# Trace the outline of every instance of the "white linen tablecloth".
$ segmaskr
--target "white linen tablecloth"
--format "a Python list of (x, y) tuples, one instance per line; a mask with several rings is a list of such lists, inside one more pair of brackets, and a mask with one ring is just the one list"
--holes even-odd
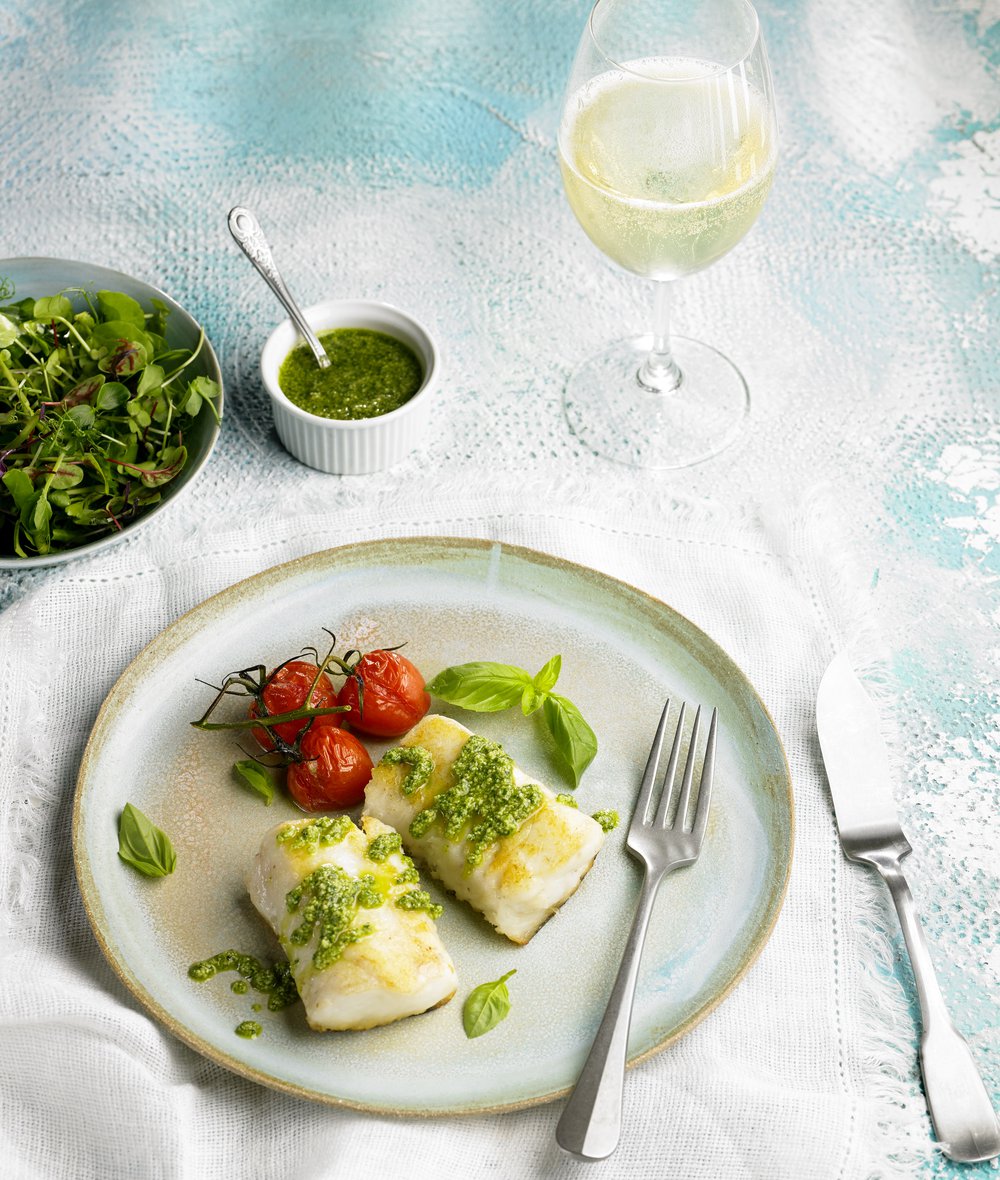
[[(864, 628), (864, 572), (857, 578), (843, 567), (831, 522), (818, 504), (758, 517), (659, 497), (604, 503), (597, 486), (443, 489), (417, 503), (409, 495), (329, 516), (278, 517), (242, 530), (189, 529), (170, 515), (141, 550), (129, 544), (56, 571), (0, 617), (0, 658), (5, 674), (0, 726), (0, 1176), (16, 1180), (43, 1177), (372, 1177), (385, 1176), (607, 1177), (801, 1180), (911, 1175), (929, 1144), (927, 1115), (917, 1085), (914, 1026), (889, 971), (889, 910), (876, 882), (841, 856), (815, 738), (813, 702), (820, 675), (835, 648), (846, 644), (859, 664), (878, 654)], [(541, 549), (607, 572), (659, 596), (708, 632), (744, 669), (774, 717), (790, 763), (796, 806), (796, 846), (789, 894), (772, 938), (737, 990), (694, 1031), (627, 1075), (625, 1131), (617, 1154), (591, 1170), (560, 1155), (552, 1137), (561, 1102), (506, 1115), (402, 1121), (325, 1107), (272, 1091), (223, 1070), (177, 1041), (140, 1008), (105, 961), (87, 923), (74, 877), (69, 828), (77, 764), (100, 703), (126, 664), (157, 632), (211, 593), (287, 558), (356, 540), (420, 534), (486, 537)]]

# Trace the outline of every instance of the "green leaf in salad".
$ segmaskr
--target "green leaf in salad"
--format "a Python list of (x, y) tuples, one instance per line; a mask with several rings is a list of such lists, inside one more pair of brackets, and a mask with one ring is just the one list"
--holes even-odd
[(34, 301), (32, 315), (35, 320), (49, 320), (55, 318), (68, 318), (72, 313), (72, 306), (68, 298), (63, 295), (44, 297)]
[(147, 327), (149, 331), (162, 337), (164, 333), (166, 324), (170, 313), (170, 308), (163, 301), (156, 298), (152, 298), (151, 303), (153, 311), (148, 320)]
[(164, 451), (158, 461), (148, 460), (142, 463), (129, 465), (130, 469), (139, 475), (140, 480), (145, 487), (154, 488), (170, 481), (180, 472), (187, 460), (187, 452), (185, 447), (175, 447)]
[(20, 329), (18, 323), (14, 320), (5, 315), (0, 314), (0, 348), (6, 349), (17, 340), (20, 334)]
[(10, 494), (19, 513), (25, 513), (34, 496), (34, 486), (30, 477), (22, 470), (14, 470), (6, 471), (1, 480)]
[(173, 872), (176, 865), (176, 854), (170, 841), (164, 832), (150, 821), (147, 816), (128, 801), (123, 810), (119, 824), (119, 856), (143, 874), (152, 877), (163, 877)]
[[(73, 548), (119, 530), (161, 501), (164, 487), (177, 478), (189, 461), (186, 436), (191, 418), (206, 409), (217, 418), (218, 383), (190, 371), (205, 341), (202, 334), (194, 350), (169, 347), (163, 335), (171, 310), (158, 299), (149, 311), (127, 293), (74, 289), (6, 303), (0, 308), (0, 553), (27, 557)], [(0, 276), (0, 299), (8, 300), (15, 292)]]
[(165, 374), (162, 366), (151, 362), (143, 370), (138, 383), (136, 392), (138, 396), (143, 397), (148, 395), (162, 386)]
[[(59, 491), (72, 488), (81, 483), (84, 477), (84, 471), (80, 463), (68, 462), (63, 462), (57, 467), (53, 468), (48, 484), (51, 491)], [(49, 499), (53, 499), (50, 494)]]
[(199, 412), (204, 401), (210, 400), (217, 395), (217, 384), (210, 379), (203, 377), (196, 377), (189, 383), (187, 396), (181, 403), (179, 408), (184, 413), (194, 417)]
[(108, 381), (101, 375), (101, 383), (96, 392), (96, 396), (92, 394), (88, 395), (87, 400), (93, 399), (92, 404), (97, 411), (107, 411), (117, 409), (126, 404), (130, 398), (129, 388), (121, 382), (115, 381)]
[(141, 329), (145, 328), (146, 318), (141, 305), (133, 298), (124, 293), (102, 290), (97, 293), (98, 305), (102, 317), (108, 321), (120, 321)]
[(496, 980), (479, 985), (467, 997), (463, 1007), (463, 1027), (468, 1038), (472, 1039), (481, 1036), (495, 1028), (509, 1014), (511, 1003), (506, 981), (516, 973), (515, 968)]

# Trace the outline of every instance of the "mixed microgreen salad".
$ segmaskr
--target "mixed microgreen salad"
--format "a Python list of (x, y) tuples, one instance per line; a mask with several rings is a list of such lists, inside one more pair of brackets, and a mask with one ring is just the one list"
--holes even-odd
[[(0, 554), (25, 558), (67, 550), (120, 530), (160, 501), (163, 487), (182, 472), (189, 459), (184, 433), (205, 404), (217, 418), (218, 383), (190, 369), (205, 344), (202, 332), (194, 349), (171, 348), (164, 335), (170, 307), (154, 298), (148, 311), (127, 293), (71, 288), (50, 296), (0, 304)], [(0, 301), (11, 296), (0, 280)]]

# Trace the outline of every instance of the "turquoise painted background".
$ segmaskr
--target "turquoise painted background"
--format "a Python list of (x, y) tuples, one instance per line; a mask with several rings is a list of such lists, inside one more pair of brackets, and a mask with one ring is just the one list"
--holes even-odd
[[(818, 482), (832, 488), (860, 558), (879, 573), (873, 604), (889, 648), (908, 765), (899, 793), (915, 846), (915, 884), (957, 1024), (994, 1052), (1000, 1052), (1000, 879), (997, 855), (1000, 747), (1000, 451), (997, 290), (1000, 226), (1000, 10), (991, 2), (773, 0), (760, 6), (780, 103), (783, 153), (773, 195), (757, 228), (731, 257), (681, 286), (677, 327), (724, 346), (748, 373), (754, 402), (750, 429), (724, 466), (667, 476), (608, 470), (565, 432), (560, 389), (573, 362), (619, 332), (648, 324), (648, 295), (599, 256), (577, 230), (559, 189), (554, 139), (562, 88), (588, 7), (577, 0), (344, 3), (40, 2), (0, 2), (0, 254), (73, 256), (118, 268), (163, 286), (200, 318), (223, 354), (228, 414), (216, 458), (185, 509), (199, 516), (271, 509), (267, 464), (305, 507), (351, 508), (396, 486), (487, 461), (498, 476), (544, 475), (563, 462), (615, 489), (746, 500), (787, 498)], [(258, 347), (280, 313), (225, 233), (225, 212), (239, 202), (258, 212), (290, 283), (305, 301), (339, 293), (391, 299), (425, 317), (446, 344), (446, 393), (433, 443), (393, 473), (358, 481), (311, 479), (276, 446), (255, 368)], [(47, 575), (24, 573), (0, 581), (0, 603), (9, 603)], [(992, 1171), (934, 1161), (926, 1176), (992, 1176)], [(898, 987), (911, 985), (896, 943)], [(979, 853), (962, 855), (974, 835)]]

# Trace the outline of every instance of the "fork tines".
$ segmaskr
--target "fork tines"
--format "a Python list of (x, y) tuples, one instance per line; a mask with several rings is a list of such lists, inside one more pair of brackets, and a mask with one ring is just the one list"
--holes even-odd
[(694, 816), (690, 815), (702, 706), (697, 707), (691, 729), (687, 755), (678, 798), (676, 788), (676, 775), (684, 733), (684, 725), (687, 708), (685, 702), (681, 703), (660, 797), (653, 816), (649, 816), (651, 801), (658, 774), (660, 758), (666, 734), (670, 703), (669, 699), (663, 709), (650, 751), (633, 815), (632, 826), (678, 830), (691, 833), (699, 845), (706, 826), (714, 775), (717, 735), (718, 711), (713, 707), (706, 744)]

